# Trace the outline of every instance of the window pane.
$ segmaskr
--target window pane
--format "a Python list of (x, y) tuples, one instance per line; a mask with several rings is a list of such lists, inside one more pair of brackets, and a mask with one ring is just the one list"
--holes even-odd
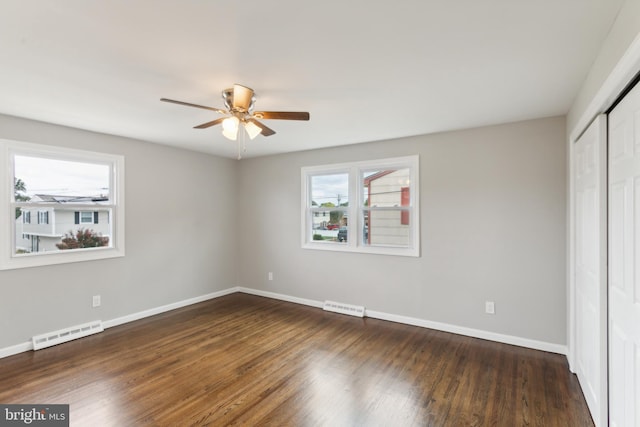
[[(20, 208), (21, 217), (16, 220), (15, 235), (15, 255), (26, 254), (52, 252), (63, 250), (79, 249), (101, 247), (112, 247), (110, 216), (111, 208), (102, 207), (97, 211), (79, 212), (65, 206), (61, 206), (44, 213), (28, 208)], [(34, 221), (36, 215), (41, 221)]]
[[(410, 225), (410, 168), (404, 168), (400, 169), (368, 170), (363, 172), (362, 176), (363, 184), (363, 222), (364, 226), (363, 233), (363, 241), (364, 245), (379, 246), (409, 247), (411, 230)], [(408, 209), (393, 209), (405, 207)]]
[(397, 169), (364, 171), (362, 177), (364, 186), (363, 187), (364, 195), (363, 196), (364, 206), (375, 207), (391, 207), (408, 206), (408, 193), (405, 194), (405, 204), (403, 204), (403, 191), (407, 192), (410, 185), (410, 168)]
[(80, 212), (80, 223), (83, 224), (89, 223), (93, 223), (93, 212), (89, 212), (83, 211), (84, 212)]
[[(397, 209), (383, 209), (379, 210), (373, 209), (364, 211), (363, 222), (365, 225), (363, 231), (363, 241), (364, 245), (379, 246), (409, 247), (411, 230), (408, 219), (408, 211)], [(406, 225), (402, 220), (406, 218), (407, 220)]]
[[(343, 225), (335, 227), (326, 221), (321, 222), (317, 222), (317, 217), (313, 216), (313, 220), (314, 220), (312, 228), (309, 232), (310, 240), (316, 242), (339, 243), (345, 243), (347, 240), (347, 226)], [(344, 212), (340, 212), (345, 219)], [(322, 220), (322, 217), (318, 218)]]
[(342, 174), (318, 175), (311, 177), (311, 207), (327, 207), (348, 206), (348, 173), (340, 173)]
[(14, 167), (15, 173), (14, 178), (16, 202), (27, 201), (31, 203), (46, 202), (62, 203), (93, 202), (107, 201), (109, 197), (109, 165), (71, 161), (16, 155), (14, 159)]
[(313, 210), (311, 232), (310, 236), (312, 241), (337, 242), (345, 242), (347, 237), (341, 238), (346, 233), (341, 231), (339, 239), (338, 233), (341, 227), (346, 227), (348, 223), (347, 207), (349, 202), (348, 193), (348, 186), (349, 178), (347, 173), (341, 173), (339, 174), (332, 174), (311, 176), (310, 182), (311, 206), (308, 207)]

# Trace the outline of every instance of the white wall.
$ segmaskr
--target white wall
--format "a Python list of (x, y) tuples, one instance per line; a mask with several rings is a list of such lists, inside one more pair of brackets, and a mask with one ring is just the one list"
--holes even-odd
[[(365, 305), (367, 309), (562, 345), (566, 345), (565, 224), (566, 189), (565, 120), (560, 117), (469, 130), (242, 160), (239, 164), (239, 207), (240, 245), (238, 285), (317, 301), (330, 300)], [(305, 166), (402, 156), (420, 154), (421, 224), (422, 254), (419, 258), (303, 250), (300, 243), (300, 167)], [(496, 301), (496, 316), (484, 314), (484, 300)], [(267, 281), (268, 271), (274, 272), (274, 281)]]
[[(33, 335), (98, 319), (109, 320), (206, 294), (234, 286), (236, 278), (237, 228), (235, 223), (237, 161), (118, 137), (94, 133), (0, 115), (0, 138), (43, 144), (48, 144), (124, 155), (126, 167), (126, 257), (45, 267), (0, 271), (0, 349), (29, 341)], [(102, 307), (91, 308), (92, 295), (102, 295)]]

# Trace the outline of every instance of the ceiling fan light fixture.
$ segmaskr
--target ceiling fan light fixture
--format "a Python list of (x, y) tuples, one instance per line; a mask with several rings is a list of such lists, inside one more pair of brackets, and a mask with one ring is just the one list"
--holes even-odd
[(251, 140), (252, 140), (259, 135), (262, 131), (262, 129), (254, 123), (249, 121), (244, 123), (244, 127)]
[(227, 138), (234, 141), (237, 140), (238, 131), (239, 127), (239, 120), (237, 117), (233, 116), (223, 120), (222, 125), (222, 134)]
[[(161, 98), (160, 101), (166, 102), (213, 111), (224, 116), (193, 127), (197, 129), (207, 129), (216, 125), (222, 125), (222, 133), (225, 138), (238, 142), (238, 158), (245, 149), (245, 132), (252, 141), (259, 135), (266, 137), (276, 134), (274, 130), (263, 124), (260, 120), (297, 120), (307, 121), (311, 118), (308, 112), (282, 111), (254, 111), (256, 97), (253, 89), (234, 83), (233, 87), (222, 90), (222, 97), (226, 109), (222, 109), (165, 98)], [(239, 132), (241, 132), (241, 141), (237, 141)], [(240, 130), (241, 124), (245, 131)]]

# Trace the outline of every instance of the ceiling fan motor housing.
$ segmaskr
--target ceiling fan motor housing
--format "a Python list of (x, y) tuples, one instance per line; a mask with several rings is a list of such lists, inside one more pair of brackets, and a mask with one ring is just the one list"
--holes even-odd
[(232, 88), (228, 88), (222, 91), (222, 96), (225, 105), (228, 110), (233, 113), (249, 113), (253, 110), (255, 101), (255, 92), (250, 88), (235, 83)]

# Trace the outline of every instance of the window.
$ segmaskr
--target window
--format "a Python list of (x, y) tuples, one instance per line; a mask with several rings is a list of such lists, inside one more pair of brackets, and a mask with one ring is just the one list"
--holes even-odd
[(38, 211), (38, 224), (49, 224), (49, 212), (47, 211)]
[(81, 211), (74, 214), (75, 219), (74, 224), (97, 224), (99, 219), (99, 213), (96, 211)]
[(302, 167), (302, 247), (310, 249), (330, 250), (412, 256), (419, 256), (419, 161), (418, 156), (405, 157), (353, 163), (307, 167)]
[(4, 140), (0, 140), (0, 161), (10, 173), (0, 177), (0, 239), (0, 270), (116, 257), (124, 255), (124, 158), (121, 156)]

